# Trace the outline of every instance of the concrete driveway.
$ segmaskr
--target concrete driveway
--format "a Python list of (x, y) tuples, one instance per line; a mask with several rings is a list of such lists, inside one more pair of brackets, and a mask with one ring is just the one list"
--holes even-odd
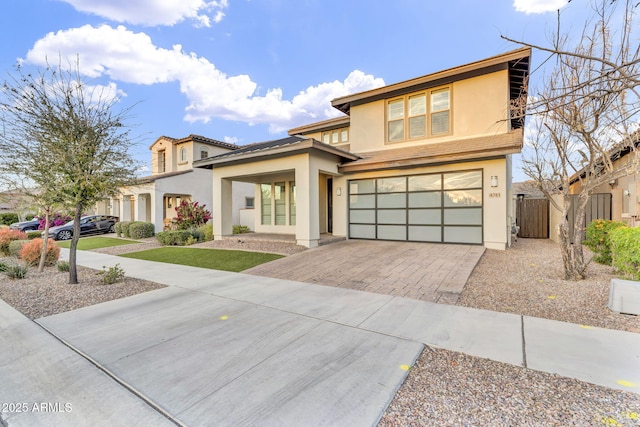
[(247, 270), (242, 273), (339, 287), (440, 303), (455, 304), (471, 273), (485, 250), (482, 246), (379, 241), (359, 240), (346, 240), (319, 247)]

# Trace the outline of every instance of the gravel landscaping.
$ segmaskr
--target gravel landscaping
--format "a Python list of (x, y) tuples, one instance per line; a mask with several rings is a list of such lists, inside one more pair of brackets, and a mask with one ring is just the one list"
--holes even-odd
[[(439, 349), (426, 347), (380, 420), (380, 426), (640, 426), (640, 395), (610, 389), (555, 375)], [(607, 308), (609, 281), (614, 276), (611, 268), (591, 263), (587, 280), (576, 282), (562, 280), (560, 253), (555, 243), (547, 240), (520, 239), (507, 251), (487, 250), (476, 267), (458, 301), (458, 305), (526, 315), (640, 333), (640, 317), (611, 313)], [(52, 268), (38, 275), (33, 269), (25, 280), (11, 280), (0, 274), (0, 297), (32, 319), (162, 287), (158, 284), (127, 278), (123, 284), (101, 285), (95, 271), (80, 267), (80, 285), (66, 285), (67, 275)], [(284, 254), (300, 252), (303, 248), (290, 244), (233, 239), (203, 243), (196, 246), (263, 251)], [(143, 243), (99, 249), (95, 251), (113, 254), (143, 250), (159, 246), (153, 238)]]

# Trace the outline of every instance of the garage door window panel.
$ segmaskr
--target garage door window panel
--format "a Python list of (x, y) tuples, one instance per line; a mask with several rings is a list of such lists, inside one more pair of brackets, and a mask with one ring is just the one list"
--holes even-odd
[(377, 230), (377, 238), (385, 240), (407, 240), (406, 226), (386, 225), (378, 225)]
[(408, 206), (411, 208), (436, 208), (441, 207), (442, 203), (442, 192), (436, 192), (409, 193), (408, 198)]
[(368, 209), (375, 208), (375, 195), (350, 195), (350, 207), (353, 209)]
[(406, 202), (406, 193), (398, 193), (396, 194), (378, 194), (377, 199), (377, 208), (405, 208), (407, 203)]
[(442, 211), (439, 209), (410, 209), (408, 213), (409, 224), (422, 225), (440, 225), (442, 222)]
[(441, 174), (436, 175), (431, 175), (409, 176), (408, 179), (408, 191), (413, 192), (418, 191), (441, 190), (442, 184)]
[(407, 220), (406, 210), (379, 209), (378, 211), (377, 222), (380, 224), (406, 224)]
[(446, 226), (444, 228), (444, 241), (448, 243), (463, 243), (482, 244), (482, 227)]
[(440, 226), (408, 226), (408, 240), (412, 241), (431, 242), (442, 242), (442, 230)]
[(406, 177), (395, 177), (391, 178), (382, 178), (377, 180), (377, 192), (380, 193), (405, 192), (406, 192)]
[(350, 238), (372, 239), (376, 239), (376, 225), (351, 224), (349, 228)]
[(454, 207), (458, 206), (462, 207), (467, 206), (469, 207), (474, 206), (482, 206), (482, 190), (458, 190), (454, 191), (444, 191), (444, 207)]
[(482, 171), (465, 171), (461, 172), (447, 173), (443, 174), (443, 185), (444, 189), (455, 189), (478, 188), (482, 188)]
[(468, 208), (458, 209), (453, 208), (449, 209), (444, 209), (444, 225), (482, 225), (482, 208)]
[(356, 223), (375, 224), (376, 220), (376, 210), (350, 210), (350, 223)]

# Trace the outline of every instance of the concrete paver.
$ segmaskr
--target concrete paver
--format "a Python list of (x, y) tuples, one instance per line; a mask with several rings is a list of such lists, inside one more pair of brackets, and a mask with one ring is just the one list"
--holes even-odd
[[(455, 302), (463, 289), (470, 274), (484, 252), (484, 247), (471, 245), (447, 245), (422, 243), (357, 240), (347, 240), (312, 249), (246, 270), (244, 273), (360, 290), (395, 296), (406, 296), (434, 302), (441, 302), (441, 297), (448, 302)], [(376, 281), (366, 280), (372, 278)]]

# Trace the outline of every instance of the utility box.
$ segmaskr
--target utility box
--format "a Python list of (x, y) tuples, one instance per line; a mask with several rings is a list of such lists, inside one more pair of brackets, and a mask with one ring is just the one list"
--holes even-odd
[(640, 282), (617, 279), (611, 279), (608, 309), (620, 313), (627, 314), (640, 315)]

